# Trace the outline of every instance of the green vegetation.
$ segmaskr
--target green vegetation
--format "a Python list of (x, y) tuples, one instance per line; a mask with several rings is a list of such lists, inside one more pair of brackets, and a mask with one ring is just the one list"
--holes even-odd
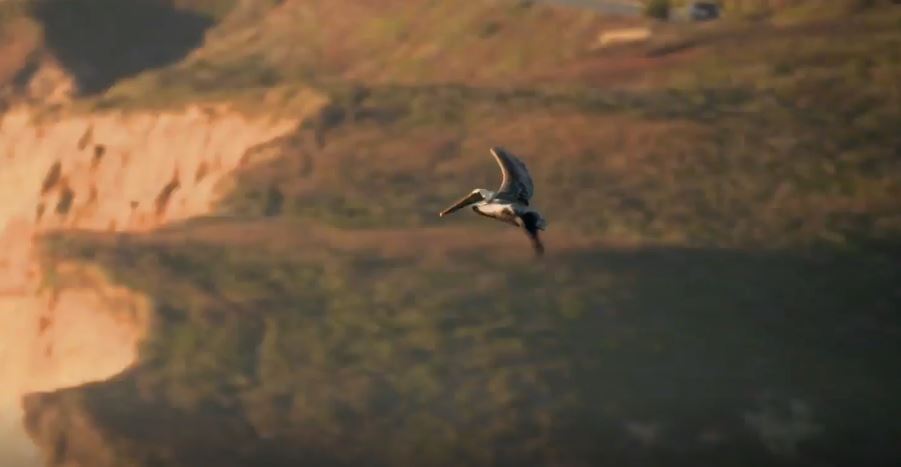
[[(237, 187), (219, 207), (221, 215), (141, 235), (59, 234), (45, 241), (48, 272), (60, 258), (99, 264), (126, 285), (145, 292), (156, 302), (153, 328), (135, 367), (113, 380), (42, 397), (47, 404), (100, 432), (121, 466), (449, 465), (796, 465), (877, 463), (897, 456), (900, 382), (894, 369), (899, 348), (901, 197), (901, 98), (896, 77), (901, 73), (901, 9), (876, 6), (842, 18), (775, 15), (761, 20), (732, 19), (706, 25), (664, 24), (648, 43), (591, 50), (598, 32), (613, 21), (527, 2), (339, 1), (282, 2), (271, 16), (269, 3), (241, 3), (206, 33), (205, 45), (175, 62), (118, 80), (82, 104), (115, 108), (157, 106), (203, 99), (234, 101), (249, 111), (290, 112), (311, 86), (329, 97), (329, 105), (281, 144), (281, 157), (240, 173)], [(475, 186), (494, 188), (500, 180), (487, 149), (497, 143), (524, 157), (536, 179), (536, 204), (550, 219), (547, 258), (534, 262), (523, 234), (464, 212), (439, 222), (436, 212)], [(64, 454), (92, 466), (91, 449), (67, 449)], [(794, 439), (791, 427), (800, 423), (818, 428)], [(57, 442), (37, 436), (57, 453)]]
[[(825, 459), (851, 459), (856, 454), (844, 437), (874, 430), (895, 434), (894, 392), (884, 379), (899, 347), (892, 330), (881, 327), (901, 302), (887, 293), (901, 278), (894, 258), (815, 251), (806, 254), (670, 248), (557, 251), (544, 265), (510, 257), (502, 251), (448, 250), (431, 233), (396, 232), (383, 241), (406, 245), (396, 253), (379, 252), (381, 247), (302, 237), (297, 225), (275, 222), (250, 234), (238, 223), (214, 221), (115, 243), (101, 238), (67, 236), (51, 243), (51, 255), (88, 259), (105, 267), (123, 283), (154, 296), (158, 313), (152, 338), (143, 345), (140, 365), (116, 381), (85, 390), (88, 406), (101, 425), (116, 426), (141, 418), (142, 431), (124, 430), (109, 438), (143, 466), (164, 457), (171, 466), (188, 466), (199, 446), (214, 446), (223, 459), (280, 459), (273, 466), (322, 454), (324, 466), (365, 461), (395, 465), (450, 465), (506, 462), (529, 465), (603, 458), (625, 463), (654, 460), (678, 463), (701, 459), (720, 465), (770, 465), (779, 453), (766, 453), (742, 418), (772, 405), (779, 412), (794, 398), (812, 406), (825, 434), (801, 441)], [(631, 420), (668, 427), (645, 453), (626, 426)], [(704, 445), (705, 429), (724, 437), (717, 445)], [(880, 415), (861, 410), (871, 404), (884, 408)], [(515, 248), (499, 240), (488, 244), (496, 248)], [(128, 404), (109, 404), (111, 398), (126, 398)]]
[(664, 20), (669, 18), (670, 14), (671, 5), (669, 0), (649, 0), (645, 6), (645, 15), (652, 18)]

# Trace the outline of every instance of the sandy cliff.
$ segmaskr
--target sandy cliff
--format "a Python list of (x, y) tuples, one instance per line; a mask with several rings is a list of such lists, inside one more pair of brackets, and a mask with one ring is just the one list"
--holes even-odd
[(49, 288), (34, 252), (37, 234), (64, 229), (86, 229), (106, 231), (139, 231), (209, 212), (219, 195), (221, 182), (238, 169), (268, 155), (267, 151), (254, 150), (294, 130), (299, 120), (249, 117), (222, 107), (195, 107), (175, 112), (112, 112), (37, 118), (29, 108), (13, 109), (0, 116), (0, 324), (0, 457), (3, 467), (31, 467), (40, 463), (22, 427), (21, 399), (27, 393), (69, 387), (109, 377), (128, 367), (136, 358), (136, 344), (143, 335), (150, 305), (146, 298), (114, 284), (100, 271), (73, 264), (57, 265), (58, 273)]

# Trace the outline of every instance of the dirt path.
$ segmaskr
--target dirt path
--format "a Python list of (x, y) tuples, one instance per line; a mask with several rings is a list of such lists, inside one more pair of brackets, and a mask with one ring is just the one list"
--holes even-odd
[[(92, 241), (107, 243), (121, 242), (154, 245), (198, 244), (226, 245), (236, 248), (254, 248), (276, 253), (302, 251), (313, 256), (365, 252), (393, 259), (420, 257), (446, 260), (456, 254), (480, 252), (495, 258), (531, 260), (533, 256), (527, 235), (517, 229), (500, 225), (428, 227), (396, 229), (346, 229), (323, 225), (310, 225), (298, 221), (209, 218), (204, 220), (174, 225), (148, 233), (129, 235), (94, 234), (85, 232), (77, 235), (90, 237)], [(548, 259), (557, 255), (604, 248), (623, 250), (647, 245), (620, 239), (601, 238), (569, 230), (550, 229), (543, 234)]]

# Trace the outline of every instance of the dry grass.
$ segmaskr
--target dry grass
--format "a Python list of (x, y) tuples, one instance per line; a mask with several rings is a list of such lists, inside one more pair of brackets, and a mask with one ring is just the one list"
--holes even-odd
[[(477, 1), (462, 7), (448, 2), (410, 1), (292, 1), (274, 7), (267, 3), (239, 8), (209, 32), (206, 43), (182, 62), (118, 83), (101, 101), (109, 105), (141, 105), (152, 101), (195, 99), (206, 94), (227, 98), (260, 88), (292, 84), (332, 87), (348, 81), (381, 84), (419, 85), (428, 83), (503, 86), (586, 57), (598, 32), (623, 21), (606, 19), (588, 12), (524, 1)], [(552, 43), (543, 39), (550, 36), (556, 37)]]
[[(860, 236), (891, 236), (896, 230), (898, 170), (885, 148), (898, 144), (893, 133), (872, 133), (873, 139), (850, 139), (858, 132), (843, 126), (843, 118), (827, 122), (834, 128), (831, 138), (823, 139), (821, 121), (808, 121), (804, 113), (781, 103), (769, 92), (683, 90), (661, 93), (547, 95), (537, 94), (508, 98), (502, 93), (477, 95), (450, 89), (435, 94), (427, 89), (402, 93), (404, 105), (384, 104), (377, 88), (356, 110), (347, 110), (334, 127), (315, 126), (288, 142), (286, 156), (241, 178), (240, 188), (224, 207), (244, 215), (262, 214), (272, 190), (284, 197), (281, 215), (344, 226), (369, 227), (438, 225), (434, 213), (473, 187), (495, 188), (500, 180), (486, 148), (500, 143), (524, 157), (532, 170), (537, 183), (536, 205), (546, 212), (554, 227), (580, 230), (597, 235), (696, 244), (773, 246), (826, 241), (852, 245)], [(479, 223), (483, 220), (465, 214), (442, 223)]]

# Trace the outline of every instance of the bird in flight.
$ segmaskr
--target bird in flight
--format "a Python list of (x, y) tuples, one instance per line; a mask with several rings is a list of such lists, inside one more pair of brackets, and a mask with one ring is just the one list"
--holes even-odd
[(534, 192), (533, 182), (525, 164), (518, 158), (501, 147), (492, 147), (490, 151), (500, 167), (502, 174), (502, 182), (497, 191), (477, 188), (448, 208), (440, 212), (439, 216), (443, 217), (470, 205), (473, 211), (480, 215), (504, 222), (524, 229), (531, 240), (534, 251), (539, 256), (544, 253), (544, 248), (538, 232), (546, 229), (547, 223), (541, 214), (529, 205)]

